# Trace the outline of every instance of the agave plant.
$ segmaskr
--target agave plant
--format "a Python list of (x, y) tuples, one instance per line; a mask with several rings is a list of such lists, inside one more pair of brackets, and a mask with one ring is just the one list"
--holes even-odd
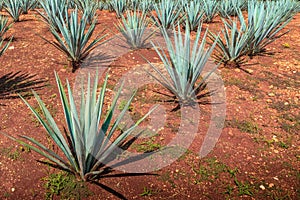
[(220, 36), (210, 32), (208, 36), (212, 41), (217, 41), (216, 46), (216, 53), (214, 57), (218, 62), (222, 63), (226, 66), (233, 67), (239, 67), (244, 61), (244, 56), (249, 53), (249, 45), (254, 38), (253, 31), (251, 30), (240, 30), (244, 28), (239, 29), (236, 20), (223, 20), (224, 28), (221, 32)]
[(256, 2), (250, 1), (248, 4), (248, 16), (247, 21), (244, 17), (241, 11), (242, 10), (238, 10), (238, 16), (241, 26), (241, 30), (244, 31), (250, 30), (253, 32), (249, 34), (249, 38), (251, 34), (255, 36), (250, 43), (248, 49), (249, 47), (249, 55), (252, 56), (260, 53), (264, 51), (266, 46), (272, 42), (288, 32), (289, 31), (279, 34), (279, 32), (287, 25), (294, 15), (294, 13), (278, 7), (277, 6), (281, 4), (269, 4), (272, 6), (268, 6), (263, 2)]
[(22, 6), (22, 2), (19, 0), (4, 0), (4, 5), (5, 9), (13, 19), (14, 22), (18, 22), (21, 14), (22, 14), (23, 11)]
[(28, 11), (35, 6), (36, 2), (36, 0), (21, 0), (22, 8), (23, 14), (28, 14)]
[(122, 14), (125, 12), (127, 4), (127, 1), (125, 0), (111, 0), (110, 3), (112, 7), (116, 13), (117, 17), (120, 18), (121, 18)]
[(171, 40), (166, 29), (162, 29), (163, 36), (166, 42), (168, 52), (170, 59), (166, 54), (161, 46), (157, 46), (152, 43), (155, 49), (163, 63), (165, 68), (167, 72), (167, 76), (158, 68), (151, 64), (151, 65), (158, 75), (151, 74), (155, 79), (172, 93), (178, 102), (182, 104), (192, 104), (196, 102), (198, 97), (199, 92), (203, 89), (204, 82), (213, 71), (212, 71), (197, 84), (196, 83), (200, 79), (202, 70), (203, 70), (215, 46), (215, 43), (207, 49), (205, 50), (207, 30), (204, 35), (200, 40), (201, 26), (198, 27), (197, 34), (194, 43), (191, 39), (191, 34), (189, 28), (188, 22), (186, 22), (186, 27), (184, 39), (181, 33), (179, 22), (178, 24), (178, 28), (173, 27), (174, 37), (174, 46)]
[(247, 3), (245, 0), (223, 0), (219, 2), (218, 9), (220, 16), (224, 18), (229, 18), (231, 16), (235, 16), (237, 14), (237, 10), (238, 8), (243, 9)]
[(1, 40), (5, 39), (3, 37), (6, 32), (11, 28), (12, 24), (13, 23), (8, 23), (8, 18), (0, 15), (0, 40)]
[[(99, 94), (97, 96), (97, 86), (98, 80), (96, 77), (92, 89), (89, 76), (87, 87), (85, 94), (82, 89), (81, 97), (80, 113), (77, 111), (74, 98), (68, 81), (67, 84), (68, 97), (64, 90), (63, 85), (57, 74), (55, 74), (66, 121), (67, 130), (61, 131), (43, 102), (37, 94), (33, 92), (43, 114), (44, 118), (24, 99), (23, 100), (37, 118), (53, 141), (64, 155), (63, 157), (34, 139), (27, 136), (20, 136), (23, 140), (7, 135), (6, 136), (13, 140), (18, 142), (45, 157), (58, 166), (63, 169), (72, 172), (80, 177), (85, 181), (90, 180), (102, 172), (101, 167), (104, 167), (107, 159), (112, 157), (116, 148), (121, 146), (135, 129), (153, 110), (151, 111), (126, 130), (117, 134), (117, 129), (134, 96), (131, 97), (115, 120), (113, 120), (116, 105), (120, 95), (122, 86), (115, 96), (110, 107), (106, 110), (106, 116), (102, 120), (104, 113), (105, 97), (107, 82), (107, 76)], [(33, 145), (29, 144), (28, 142), (32, 143)]]
[(96, 12), (98, 8), (98, 3), (96, 1), (92, 0), (74, 0), (75, 3), (78, 7), (87, 20), (90, 25), (93, 22), (96, 15)]
[[(58, 26), (56, 23), (59, 16), (61, 12), (64, 17), (68, 11), (67, 0), (40, 0), (39, 2), (43, 10), (42, 12), (37, 10), (44, 21), (46, 23), (51, 27), (55, 27), (56, 30), (58, 30)], [(62, 20), (65, 21), (65, 19)]]
[(80, 19), (77, 8), (69, 14), (65, 12), (65, 17), (61, 11), (59, 16), (54, 23), (57, 25), (58, 31), (55, 26), (51, 26), (50, 29), (52, 34), (55, 38), (56, 41), (53, 42), (46, 39), (45, 40), (51, 44), (59, 50), (66, 54), (68, 58), (69, 64), (72, 68), (73, 73), (78, 68), (79, 68), (81, 63), (105, 36), (97, 37), (90, 42), (91, 37), (95, 29), (96, 21), (94, 20), (89, 27), (87, 21), (83, 15)]
[(145, 11), (133, 10), (135, 11), (127, 11), (126, 14), (126, 18), (123, 14), (122, 17), (122, 22), (119, 22), (116, 26), (117, 28), (126, 40), (127, 44), (128, 44), (134, 49), (142, 48), (146, 45), (146, 41), (153, 35), (154, 31), (145, 36), (145, 32), (150, 22)]
[(167, 29), (178, 22), (181, 18), (181, 8), (179, 2), (180, 1), (166, 0), (161, 0), (161, 1), (155, 4), (154, 5), (154, 9), (156, 13), (156, 15), (153, 15), (152, 18), (156, 25), (163, 28)]
[(216, 0), (204, 0), (203, 3), (203, 8), (205, 15), (205, 22), (208, 23), (212, 22), (214, 17), (217, 15), (218, 11), (218, 1)]
[(201, 2), (197, 1), (194, 0), (189, 3), (183, 5), (183, 7), (184, 13), (189, 23), (190, 30), (195, 31), (193, 30), (197, 30), (198, 27), (202, 20), (204, 16), (204, 11), (203, 11)]
[[(285, 15), (290, 12), (293, 14), (297, 14), (298, 11), (299, 13), (300, 6), (299, 1), (291, 0), (279, 0), (275, 1), (266, 1), (265, 4), (268, 10), (268, 7), (272, 8), (278, 14)], [(284, 18), (283, 21), (285, 20)]]
[(154, 9), (155, 1), (153, 0), (149, 0), (145, 1), (140, 1), (139, 6), (138, 4), (138, 8), (139, 10), (152, 11)]

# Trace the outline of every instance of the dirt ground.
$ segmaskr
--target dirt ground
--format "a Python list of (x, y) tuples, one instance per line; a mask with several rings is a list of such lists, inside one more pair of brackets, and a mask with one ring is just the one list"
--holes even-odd
[[(239, 69), (229, 69), (221, 66), (218, 70), (225, 84), (226, 98), (226, 118), (222, 132), (214, 148), (207, 156), (200, 158), (198, 154), (211, 120), (212, 104), (207, 103), (199, 104), (201, 115), (196, 137), (183, 155), (171, 164), (155, 172), (135, 174), (116, 170), (103, 175), (97, 182), (84, 184), (76, 181), (74, 177), (37, 161), (45, 160), (35, 153), (0, 135), (0, 199), (43, 199), (47, 198), (64, 199), (221, 199), (300, 199), (300, 142), (299, 138), (300, 122), (299, 102), (300, 98), (300, 25), (299, 13), (284, 30), (291, 31), (267, 47), (269, 55), (259, 56), (250, 59)], [(37, 108), (37, 103), (31, 95), (31, 88), (37, 91), (60, 126), (64, 127), (64, 119), (54, 75), (55, 70), (64, 82), (67, 78), (72, 84), (76, 81), (82, 69), (72, 73), (63, 54), (41, 38), (53, 39), (51, 33), (34, 10), (21, 17), (21, 21), (14, 24), (9, 33), (14, 39), (9, 48), (0, 59), (1, 66), (0, 71), (0, 131), (14, 136), (21, 135), (31, 136), (52, 148), (51, 142), (40, 125), (23, 102), (15, 93), (16, 91), (26, 98), (30, 104)], [(175, 110), (176, 103), (168, 101), (168, 97), (157, 92), (168, 93), (158, 84), (149, 84), (139, 88), (129, 114), (135, 120), (146, 114), (152, 105), (159, 104), (164, 107), (166, 116), (165, 126), (150, 138), (137, 140), (129, 149), (138, 152), (149, 152), (163, 148), (175, 135), (180, 125), (181, 109)], [(144, 55), (151, 61), (157, 61), (157, 56), (152, 48), (136, 51), (131, 51), (118, 58), (110, 65), (108, 90), (112, 90), (124, 74), (146, 63), (139, 55)], [(117, 22), (115, 14), (105, 11), (100, 11), (95, 35), (105, 29), (108, 38), (118, 32), (112, 23)], [(218, 18), (211, 24), (203, 24), (211, 31), (218, 31), (221, 23)]]

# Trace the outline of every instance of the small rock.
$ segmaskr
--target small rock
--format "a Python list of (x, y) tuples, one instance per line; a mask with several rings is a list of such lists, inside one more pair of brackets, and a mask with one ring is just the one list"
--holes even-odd
[(263, 190), (265, 190), (265, 186), (263, 185), (258, 186)]
[(275, 184), (271, 183), (269, 184), (269, 188), (271, 188), (275, 186), (273, 185)]
[(274, 153), (277, 153), (275, 154), (279, 153), (279, 151), (275, 149), (274, 148)]
[(276, 95), (273, 93), (269, 93), (268, 96), (273, 97)]
[(241, 70), (237, 68), (238, 69), (233, 70), (237, 72), (238, 72), (242, 71)]
[(278, 181), (279, 180), (277, 176), (275, 177), (273, 177), (273, 179)]
[(274, 142), (278, 142), (277, 136), (275, 135), (273, 135), (272, 140), (273, 138)]
[(14, 192), (15, 190), (15, 188), (11, 188), (11, 191)]
[(9, 50), (13, 50), (14, 48), (14, 46), (12, 46), (8, 47)]
[(266, 101), (267, 103), (271, 103), (274, 102), (270, 99), (267, 99)]
[(286, 105), (286, 106), (290, 104), (287, 102), (285, 102), (284, 105)]

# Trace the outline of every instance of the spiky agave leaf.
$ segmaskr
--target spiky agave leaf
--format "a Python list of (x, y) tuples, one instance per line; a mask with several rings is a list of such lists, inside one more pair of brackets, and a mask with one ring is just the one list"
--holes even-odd
[(5, 52), (9, 45), (12, 40), (12, 39), (11, 37), (10, 41), (3, 45), (3, 41), (4, 40), (0, 39), (0, 56), (2, 56), (4, 52)]
[(218, 11), (218, 1), (216, 0), (204, 0), (203, 3), (203, 8), (205, 15), (205, 20), (203, 20), (207, 23), (208, 23), (212, 22), (214, 17), (217, 15)]
[(147, 41), (154, 33), (154, 31), (152, 31), (145, 36), (145, 32), (150, 22), (148, 18), (147, 17), (146, 11), (142, 10), (142, 11), (138, 10), (134, 10), (132, 11), (128, 11), (126, 12), (126, 16), (122, 15), (121, 18), (122, 21), (118, 21), (120, 22), (116, 25), (116, 27), (120, 32), (122, 35), (126, 40), (127, 44), (128, 44), (134, 49), (136, 49), (141, 48), (145, 46)]
[(223, 20), (224, 25), (224, 29), (222, 30), (220, 36), (210, 32), (208, 36), (212, 41), (217, 41), (215, 50), (217, 51), (214, 56), (217, 61), (224, 64), (228, 66), (237, 67), (241, 65), (244, 61), (244, 57), (249, 53), (249, 45), (254, 38), (253, 31), (251, 30), (240, 30), (243, 28), (238, 28), (237, 20)]
[(96, 12), (98, 8), (98, 2), (97, 2), (93, 0), (74, 0), (75, 4), (76, 5), (77, 5), (79, 9), (82, 13), (90, 25), (94, 20), (96, 16)]
[(110, 3), (111, 7), (113, 8), (116, 13), (116, 14), (119, 19), (124, 12), (125, 12), (127, 4), (127, 1), (125, 0), (111, 0)]
[(22, 8), (23, 14), (28, 14), (28, 11), (35, 6), (36, 2), (37, 4), (36, 0), (21, 0)]
[(4, 16), (0, 15), (0, 40), (4, 39), (3, 37), (6, 32), (10, 29), (13, 24), (14, 23), (8, 23), (8, 18)]
[(122, 89), (122, 85), (115, 96), (111, 105), (107, 110), (106, 117), (102, 120), (104, 113), (105, 97), (108, 78), (107, 76), (99, 94), (97, 94), (98, 82), (98, 78), (96, 78), (92, 87), (89, 75), (86, 91), (82, 89), (80, 109), (80, 113), (77, 112), (75, 101), (68, 80), (67, 85), (68, 96), (57, 74), (55, 74), (68, 131), (66, 136), (60, 131), (56, 123), (48, 110), (38, 95), (34, 91), (34, 95), (43, 113), (44, 118), (33, 108), (29, 104), (24, 98), (23, 100), (38, 119), (54, 142), (62, 152), (64, 157), (59, 156), (59, 155), (46, 147), (39, 142), (32, 138), (27, 136), (20, 136), (24, 139), (33, 144), (32, 145), (14, 137), (4, 134), (11, 139), (16, 141), (40, 154), (59, 166), (64, 169), (79, 175), (84, 181), (88, 180), (96, 174), (100, 173), (99, 167), (104, 164), (105, 159), (112, 154), (114, 149), (124, 142), (133, 131), (154, 109), (150, 110), (149, 113), (144, 116), (128, 129), (121, 133), (116, 138), (114, 136), (118, 127), (134, 96), (133, 94), (117, 118), (113, 120), (116, 104), (119, 98)]
[[(39, 3), (43, 9), (43, 11), (41, 11), (37, 10), (40, 15), (43, 19), (44, 22), (50, 26), (48, 27), (54, 27), (57, 31), (58, 29), (58, 25), (56, 24), (57, 20), (57, 18), (59, 18), (61, 12), (64, 17), (68, 11), (67, 0), (40, 0)], [(64, 21), (66, 20), (65, 18)]]
[(166, 75), (152, 64), (151, 65), (158, 75), (151, 75), (172, 93), (174, 94), (179, 102), (183, 104), (188, 104), (196, 102), (199, 89), (205, 80), (213, 71), (212, 71), (198, 84), (195, 83), (201, 78), (201, 73), (211, 54), (215, 46), (215, 42), (210, 48), (206, 49), (205, 50), (207, 30), (202, 39), (200, 37), (201, 30), (201, 26), (198, 27), (197, 33), (196, 37), (194, 41), (191, 40), (191, 34), (189, 28), (188, 22), (186, 22), (186, 28), (185, 32), (184, 39), (181, 33), (179, 23), (177, 30), (175, 26), (173, 27), (174, 37), (174, 46), (169, 36), (166, 29), (162, 29), (163, 31), (163, 35), (167, 45), (167, 49), (170, 59), (168, 57), (161, 46), (157, 46), (153, 43), (152, 43), (155, 49), (163, 63), (165, 68), (167, 71), (167, 75)]
[(190, 30), (193, 31), (197, 30), (197, 29), (204, 17), (204, 12), (202, 8), (202, 5), (200, 1), (194, 1), (196, 0), (192, 1), (183, 5), (183, 8), (184, 14), (189, 23)]
[(248, 4), (248, 17), (249, 18), (245, 19), (241, 11), (242, 10), (238, 10), (238, 16), (241, 26), (241, 31), (251, 30), (253, 31), (254, 39), (250, 42), (249, 47), (249, 55), (252, 56), (264, 52), (266, 46), (272, 42), (288, 32), (289, 31), (283, 32), (285, 33), (279, 34), (279, 33), (290, 21), (294, 15), (294, 13), (281, 8), (276, 6), (281, 4), (267, 4), (263, 2), (259, 2), (249, 1)]
[(181, 17), (181, 10), (182, 8), (180, 6), (179, 1), (167, 0), (162, 0), (152, 5), (154, 6), (155, 14), (156, 15), (152, 15), (152, 18), (155, 24), (160, 27), (167, 29), (171, 27), (179, 21), (180, 21)]
[(22, 2), (19, 0), (4, 0), (4, 7), (5, 9), (13, 19), (15, 23), (19, 21), (19, 18), (23, 11), (22, 8)]
[(237, 9), (242, 9), (246, 7), (247, 3), (247, 1), (245, 0), (221, 0), (223, 1), (219, 1), (218, 7), (218, 11), (221, 17), (226, 18), (230, 18), (230, 16), (234, 16), (237, 15)]
[(91, 51), (96, 48), (98, 44), (106, 35), (100, 36), (102, 37), (97, 37), (91, 41), (90, 40), (95, 28), (96, 23), (95, 19), (89, 27), (88, 23), (84, 16), (80, 18), (78, 14), (78, 10), (76, 9), (69, 14), (65, 12), (65, 17), (62, 12), (59, 13), (59, 17), (55, 19), (55, 23), (58, 27), (51, 26), (50, 29), (52, 34), (55, 38), (55, 41), (50, 41), (44, 38), (48, 42), (64, 53), (67, 56), (71, 66), (72, 66), (73, 72), (79, 67), (84, 58), (86, 58)]

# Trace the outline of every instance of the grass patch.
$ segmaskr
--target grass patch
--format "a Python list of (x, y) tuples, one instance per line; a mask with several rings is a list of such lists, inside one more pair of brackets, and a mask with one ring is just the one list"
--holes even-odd
[(246, 91), (259, 97), (263, 96), (260, 90), (258, 90), (258, 81), (254, 80), (255, 79), (248, 78), (248, 81), (242, 81), (241, 79), (232, 77), (230, 78), (225, 80), (225, 85), (234, 85), (240, 89), (241, 90)]
[(228, 166), (223, 163), (222, 163), (215, 158), (209, 158), (203, 161), (206, 163), (200, 162), (199, 162), (197, 166), (193, 165), (192, 168), (193, 172), (199, 177), (195, 179), (194, 183), (197, 184), (203, 181), (208, 181), (212, 182), (214, 180), (219, 178), (221, 173), (227, 172), (228, 170)]
[(158, 150), (162, 148), (162, 145), (158, 143), (155, 142), (155, 138), (153, 136), (152, 138), (146, 141), (144, 141), (138, 144), (133, 144), (132, 147), (139, 152), (147, 153), (152, 152)]
[(232, 119), (234, 120), (226, 120), (225, 122), (225, 126), (227, 127), (236, 128), (240, 130), (242, 132), (250, 133), (252, 134), (256, 134), (260, 132), (261, 130), (261, 129), (255, 122), (249, 121), (244, 120), (240, 121), (236, 119)]
[(139, 195), (142, 196), (150, 196), (158, 192), (151, 189), (152, 188), (144, 187), (143, 192)]
[(30, 151), (30, 149), (26, 147), (20, 146), (17, 148), (11, 147), (7, 147), (3, 148), (0, 150), (0, 154), (4, 156), (13, 160), (17, 160), (21, 158), (21, 154), (24, 152), (29, 153)]
[(53, 199), (80, 199), (89, 197), (92, 194), (87, 187), (85, 183), (76, 179), (75, 175), (65, 172), (57, 172), (59, 173), (50, 174), (42, 179), (45, 182), (44, 187), (46, 191), (45, 198), (46, 199), (48, 200)]

